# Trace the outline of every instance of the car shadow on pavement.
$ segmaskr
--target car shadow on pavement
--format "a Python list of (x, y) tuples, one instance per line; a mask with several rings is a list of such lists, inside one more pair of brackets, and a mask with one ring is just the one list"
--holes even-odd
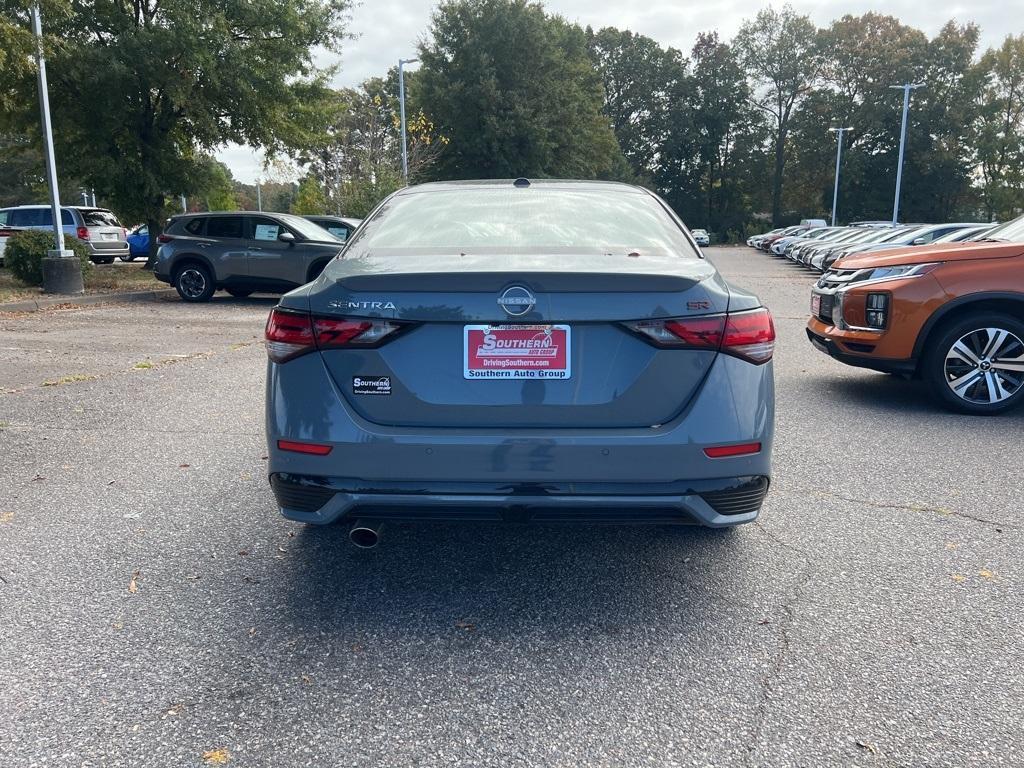
[(878, 373), (867, 372), (862, 375), (832, 379), (829, 383), (830, 397), (846, 406), (876, 409), (897, 414), (901, 417), (927, 415), (941, 415), (963, 419), (992, 421), (1012, 420), (1015, 424), (1024, 419), (1024, 407), (996, 416), (975, 416), (954, 413), (935, 401), (925, 383), (919, 380)]
[(277, 604), (296, 614), (288, 618), (308, 630), (344, 635), (367, 626), (405, 631), (427, 627), (474, 631), (485, 626), (500, 635), (515, 635), (544, 627), (579, 625), (609, 628), (652, 620), (651, 616), (685, 613), (688, 625), (709, 619), (722, 594), (744, 593), (743, 580), (757, 578), (756, 558), (750, 557), (750, 544), (757, 536), (753, 530), (711, 530), (698, 527), (527, 525), (472, 523), (388, 523), (382, 530), (382, 542), (375, 550), (358, 550), (347, 541), (348, 525), (319, 528), (307, 527), (296, 533), (283, 568), (273, 581), (282, 591)]

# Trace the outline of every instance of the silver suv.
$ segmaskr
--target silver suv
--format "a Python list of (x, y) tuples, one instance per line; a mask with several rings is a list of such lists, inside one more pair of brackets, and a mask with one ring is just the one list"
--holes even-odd
[(324, 229), (298, 216), (276, 213), (238, 212), (185, 214), (173, 217), (158, 240), (160, 244), (154, 272), (157, 279), (173, 285), (183, 300), (193, 302), (208, 301), (216, 290), (223, 289), (233, 296), (244, 297), (254, 292), (283, 293), (315, 279), (331, 259), (341, 252), (343, 243)]
[[(62, 228), (65, 233), (82, 241), (90, 250), (90, 259), (97, 264), (110, 264), (118, 257), (127, 257), (129, 250), (126, 231), (111, 211), (103, 208), (72, 206), (62, 206), (61, 211)], [(0, 209), (0, 224), (12, 228), (51, 229), (53, 225), (52, 209), (46, 205), (24, 205)]]

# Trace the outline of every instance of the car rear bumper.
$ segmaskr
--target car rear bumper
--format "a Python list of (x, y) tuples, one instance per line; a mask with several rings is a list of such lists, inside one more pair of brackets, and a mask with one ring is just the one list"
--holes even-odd
[[(669, 423), (636, 428), (550, 429), (452, 429), (396, 427), (369, 422), (355, 413), (335, 387), (319, 354), (312, 353), (283, 364), (268, 363), (266, 417), (270, 475), (277, 491), (290, 482), (321, 496), (319, 505), (300, 508), (278, 493), (282, 514), (293, 519), (323, 524), (354, 515), (417, 517), (449, 516), (456, 509), (455, 519), (557, 519), (692, 522), (715, 526), (753, 521), (764, 493), (751, 508), (727, 516), (708, 501), (707, 493), (726, 492), (742, 478), (762, 478), (767, 489), (774, 427), (774, 384), (771, 364), (758, 366), (720, 354), (685, 410)], [(704, 447), (759, 442), (760, 452), (727, 458), (708, 458)], [(331, 446), (329, 455), (318, 456), (279, 449), (278, 439), (319, 443)]]
[(314, 524), (328, 524), (347, 519), (432, 520), (662, 524), (697, 524), (713, 527), (733, 526), (755, 520), (770, 484), (766, 476), (727, 478), (677, 484), (664, 488), (603, 484), (539, 488), (528, 483), (521, 486), (437, 483), (393, 483), (372, 487), (363, 482), (340, 478), (310, 477), (279, 473), (271, 475), (270, 482), (282, 514), (289, 519)]

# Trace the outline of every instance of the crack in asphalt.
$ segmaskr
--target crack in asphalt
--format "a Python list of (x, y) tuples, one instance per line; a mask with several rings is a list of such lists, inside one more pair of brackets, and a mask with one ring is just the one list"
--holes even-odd
[(796, 584), (792, 589), (789, 596), (775, 613), (783, 613), (782, 619), (778, 624), (776, 631), (778, 638), (778, 649), (773, 657), (768, 671), (760, 681), (760, 697), (755, 712), (754, 726), (750, 744), (744, 757), (744, 763), (752, 768), (755, 764), (755, 757), (761, 735), (766, 725), (771, 694), (782, 673), (783, 666), (791, 650), (790, 628), (795, 619), (795, 608), (802, 598), (804, 589), (810, 582), (814, 569), (811, 557), (806, 550), (784, 541), (773, 533), (757, 519), (752, 526), (776, 545), (799, 555), (803, 562), (803, 568)]
[(833, 498), (877, 509), (886, 509), (930, 513), (945, 516), (950, 516), (999, 528), (1018, 528), (1018, 524), (1006, 523), (978, 516), (952, 509), (918, 504), (905, 504), (887, 503), (864, 499), (860, 499), (818, 489), (813, 492), (820, 496)]

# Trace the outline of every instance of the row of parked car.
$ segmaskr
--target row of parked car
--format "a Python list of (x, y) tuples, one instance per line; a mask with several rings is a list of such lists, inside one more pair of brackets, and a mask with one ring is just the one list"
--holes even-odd
[[(121, 224), (113, 212), (106, 208), (75, 206), (62, 206), (61, 211), (62, 228), (66, 235), (76, 238), (88, 247), (91, 261), (98, 264), (111, 264), (118, 258), (127, 262), (148, 256), (151, 241), (147, 225), (140, 225), (130, 231)], [(295, 242), (309, 241), (333, 244), (344, 243), (360, 223), (359, 219), (327, 215), (313, 215), (301, 217), (302, 223), (290, 226), (277, 218), (282, 214), (246, 214), (240, 213), (225, 213), (223, 239), (213, 230), (197, 248), (209, 248), (223, 240), (237, 251), (238, 241), (256, 239), (256, 229), (245, 226), (253, 216), (270, 217), (269, 222), (276, 232), (291, 231)], [(18, 231), (33, 229), (50, 231), (54, 225), (51, 206), (36, 204), (0, 208), (0, 265), (2, 265), (7, 239)], [(297, 252), (292, 254), (294, 261), (301, 261)], [(173, 216), (168, 226), (179, 218)], [(264, 226), (262, 233), (271, 231)]]
[(855, 254), (879, 252), (899, 248), (948, 243), (981, 241), (996, 224), (968, 223), (922, 224), (893, 225), (889, 222), (859, 222), (848, 226), (839, 227), (798, 225), (774, 230), (749, 238), (746, 244), (777, 256), (784, 257), (821, 272), (828, 270), (838, 259)]
[(810, 313), (805, 332), (814, 347), (843, 363), (925, 381), (938, 401), (957, 412), (994, 416), (1024, 403), (1024, 216), (1000, 225), (970, 223), (910, 226), (866, 221), (849, 227), (788, 227), (749, 239), (750, 245), (825, 272), (811, 290)]

